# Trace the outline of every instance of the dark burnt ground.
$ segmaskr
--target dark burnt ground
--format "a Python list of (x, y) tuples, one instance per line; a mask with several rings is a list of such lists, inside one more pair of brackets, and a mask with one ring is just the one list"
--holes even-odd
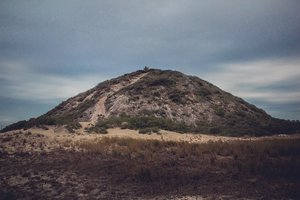
[(56, 150), (49, 153), (21, 154), (7, 155), (2, 153), (0, 159), (0, 182), (1, 186), (0, 193), (0, 199), (149, 199), (157, 197), (163, 199), (187, 196), (200, 196), (206, 199), (298, 199), (300, 195), (299, 169), (300, 165), (300, 158), (296, 151), (291, 153), (295, 156), (288, 155), (275, 157), (251, 158), (245, 155), (234, 153), (226, 153), (227, 155), (207, 153), (196, 155), (190, 154), (186, 155), (163, 148), (158, 152), (149, 152), (145, 151), (127, 154), (118, 153), (96, 154)]

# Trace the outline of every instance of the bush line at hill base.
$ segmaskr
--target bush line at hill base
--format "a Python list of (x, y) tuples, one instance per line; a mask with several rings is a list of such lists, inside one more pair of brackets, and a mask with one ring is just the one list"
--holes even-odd
[(43, 115), (37, 118), (31, 118), (30, 120), (26, 121), (27, 120), (20, 121), (16, 123), (10, 125), (4, 128), (4, 129), (0, 131), (3, 132), (14, 130), (22, 129), (26, 130), (30, 128), (35, 127), (42, 128), (46, 130), (49, 128), (45, 127), (48, 125), (65, 126), (65, 127), (70, 133), (74, 133), (75, 131), (76, 130), (81, 128), (82, 127), (80, 123), (74, 120), (70, 117), (66, 116), (51, 116)]
[[(195, 125), (188, 126), (185, 122), (177, 122), (169, 118), (157, 118), (153, 116), (128, 116), (124, 114), (119, 115), (121, 116), (113, 116), (106, 119), (99, 118), (97, 123), (86, 129), (87, 132), (91, 132), (100, 133), (104, 134), (107, 133), (106, 129), (110, 128), (119, 127), (122, 129), (126, 129), (139, 130), (139, 134), (144, 134), (159, 133), (159, 129), (166, 130), (181, 133), (207, 134), (211, 135), (230, 136), (236, 137), (248, 135), (251, 136), (257, 136), (277, 134), (289, 134), (296, 133), (297, 128), (300, 129), (299, 123), (294, 123), (289, 121), (283, 120), (278, 120), (276, 124), (269, 122), (271, 123), (261, 126), (258, 121), (253, 121), (253, 127), (245, 126), (246, 121), (241, 121), (233, 126), (228, 126), (226, 122), (222, 121), (211, 123), (203, 122), (199, 122)], [(250, 121), (254, 119), (244, 119)]]
[[(152, 116), (129, 116), (123, 113), (119, 116), (112, 116), (106, 119), (99, 117), (99, 118), (96, 124), (85, 128), (85, 131), (91, 133), (106, 134), (108, 128), (120, 127), (122, 129), (126, 129), (139, 130), (139, 134), (144, 134), (159, 133), (159, 129), (182, 133), (207, 134), (211, 135), (228, 136), (238, 137), (247, 135), (250, 136), (259, 136), (277, 134), (292, 134), (300, 131), (300, 123), (287, 120), (276, 119), (276, 123), (272, 120), (266, 124), (266, 120), (263, 125), (258, 121), (248, 116), (244, 117), (242, 120), (233, 115), (230, 119), (231, 121), (220, 120), (212, 123), (204, 122), (199, 122), (195, 125), (188, 126), (186, 123), (175, 121), (169, 118), (159, 118)], [(37, 127), (47, 129), (46, 125), (64, 126), (70, 133), (74, 133), (78, 129), (82, 128), (81, 124), (69, 116), (51, 116), (43, 115), (37, 118), (32, 118), (28, 121), (24, 120), (10, 125), (4, 128), (1, 132), (22, 129), (26, 130), (33, 127)], [(235, 123), (231, 123), (232, 120)], [(250, 122), (251, 126), (248, 125)]]
[(107, 132), (103, 131), (109, 128), (119, 127), (122, 129), (126, 129), (139, 130), (140, 135), (141, 134), (151, 134), (152, 132), (159, 133), (160, 129), (178, 132), (181, 133), (186, 133), (191, 132), (191, 128), (188, 126), (183, 122), (175, 122), (168, 118), (161, 118), (141, 116), (132, 116), (120, 115), (119, 117), (113, 116), (106, 119), (99, 119), (96, 125), (90, 127), (85, 129), (88, 132), (105, 133)]

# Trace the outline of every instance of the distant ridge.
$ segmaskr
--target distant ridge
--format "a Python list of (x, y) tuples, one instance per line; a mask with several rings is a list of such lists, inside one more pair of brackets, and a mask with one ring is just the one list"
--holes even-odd
[[(24, 121), (19, 127), (27, 127), (42, 123), (47, 124), (42, 118), (46, 119), (62, 117), (75, 122), (89, 122), (96, 124), (100, 121), (104, 122), (112, 117), (123, 117), (122, 119), (128, 123), (128, 119), (123, 118), (140, 117), (146, 120), (151, 118), (168, 119), (175, 123), (180, 123), (185, 127), (184, 132), (188, 131), (196, 133), (215, 134), (235, 136), (249, 135), (256, 136), (284, 133), (289, 134), (294, 133), (300, 129), (300, 123), (273, 118), (264, 111), (238, 97), (224, 91), (210, 83), (194, 76), (189, 76), (177, 71), (153, 69), (148, 69), (146, 66), (145, 69), (134, 72), (100, 83), (95, 87), (85, 92), (79, 94), (63, 102), (42, 116), (29, 122)], [(11, 125), (2, 130), (5, 131), (14, 127)], [(53, 120), (51, 124), (58, 124), (57, 120)], [(109, 124), (113, 126), (120, 125), (120, 120), (118, 124)]]

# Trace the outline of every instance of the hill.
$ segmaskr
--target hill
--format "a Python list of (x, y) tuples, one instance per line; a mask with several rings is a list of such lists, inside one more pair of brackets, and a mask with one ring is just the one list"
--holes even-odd
[(238, 97), (226, 92), (206, 81), (194, 76), (189, 76), (176, 71), (144, 68), (146, 69), (131, 73), (100, 83), (95, 87), (85, 92), (79, 94), (61, 103), (53, 109), (38, 118), (27, 121), (21, 121), (6, 127), (3, 131), (22, 128), (28, 128), (33, 126), (54, 125), (65, 125), (72, 132), (80, 127), (79, 122), (91, 122), (93, 125), (87, 131), (105, 133), (107, 128), (118, 126), (122, 128), (139, 129), (140, 133), (157, 132), (161, 129), (170, 130), (180, 132), (189, 132), (219, 135), (239, 136), (246, 135), (256, 136), (277, 134), (281, 133), (288, 134), (294, 133), (300, 129), (300, 123), (273, 118), (264, 111)]

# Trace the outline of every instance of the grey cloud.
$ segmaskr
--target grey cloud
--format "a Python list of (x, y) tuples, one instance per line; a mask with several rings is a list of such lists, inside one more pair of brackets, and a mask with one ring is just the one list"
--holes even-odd
[[(75, 61), (80, 63), (81, 59), (98, 60), (95, 58), (112, 60), (119, 59), (130, 64), (133, 56), (143, 58), (151, 56), (149, 60), (156, 58), (163, 60), (169, 56), (174, 58), (185, 57), (190, 61), (199, 62), (200, 61), (209, 63), (215, 60), (249, 59), (249, 55), (260, 57), (264, 54), (270, 54), (277, 49), (272, 47), (286, 44), (283, 39), (288, 38), (293, 42), (298, 29), (295, 23), (300, 16), (295, 13), (288, 13), (289, 9), (280, 9), (272, 4), (267, 4), (266, 7), (261, 8), (265, 3), (207, 2), (202, 3), (189, 1), (158, 1), (137, 3), (135, 0), (127, 4), (117, 0), (113, 3), (86, 3), (68, 4), (64, 1), (63, 6), (58, 3), (42, 3), (35, 7), (31, 3), (32, 9), (29, 5), (23, 15), (22, 24), (30, 23), (21, 33), (25, 34), (27, 45), (38, 51), (42, 59), (48, 59), (48, 63), (57, 64), (53, 59), (59, 63), (66, 59)], [(286, 51), (290, 48), (294, 51), (295, 46), (287, 45)], [(283, 16), (282, 22), (276, 22), (276, 18), (279, 18)], [(293, 8), (286, 3), (283, 8)], [(279, 44), (274, 44), (272, 40), (282, 42)], [(295, 16), (293, 20), (289, 18)], [(265, 26), (270, 24), (275, 26)]]
[[(64, 0), (58, 1), (28, 1), (2, 0), (0, 4), (0, 68), (12, 68), (4, 63), (19, 63), (26, 67), (27, 72), (34, 74), (36, 81), (28, 79), (26, 85), (38, 84), (43, 85), (56, 85), (55, 81), (70, 80), (63, 84), (78, 84), (91, 74), (94, 74), (92, 80), (99, 79), (109, 79), (142, 68), (146, 65), (155, 68), (172, 69), (193, 75), (197, 74), (201, 77), (212, 77), (217, 73), (238, 73), (241, 77), (248, 73), (250, 79), (255, 79), (256, 74), (251, 71), (238, 70), (239, 66), (229, 70), (226, 66), (235, 63), (243, 64), (251, 62), (258, 62), (264, 60), (288, 60), (299, 56), (300, 52), (300, 15), (298, 9), (300, 5), (300, 1), (274, 1), (270, 0), (222, 1), (215, 0), (203, 1), (182, 0), (152, 1), (129, 0), (95, 1)], [(251, 92), (259, 90), (278, 89), (274, 79), (270, 79), (269, 85), (262, 84), (264, 89), (259, 88), (251, 82), (245, 83)], [(239, 89), (233, 86), (235, 79), (228, 79), (218, 76), (217, 84), (228, 85), (227, 91)], [(4, 80), (7, 85), (23, 85), (17, 80), (10, 80), (0, 77), (1, 84)], [(1, 85), (0, 89), (5, 92), (7, 88)], [(299, 59), (292, 65), (299, 66)], [(288, 83), (286, 87), (296, 88)], [(44, 84), (38, 82), (43, 80), (46, 76)], [(290, 76), (285, 76), (287, 83)], [(207, 80), (214, 82), (214, 78)]]
[(273, 103), (262, 101), (255, 99), (257, 100), (252, 100), (252, 103), (257, 106), (264, 109), (269, 114), (274, 117), (284, 119), (293, 120), (300, 119), (300, 106), (299, 102), (283, 104), (281, 103)]

